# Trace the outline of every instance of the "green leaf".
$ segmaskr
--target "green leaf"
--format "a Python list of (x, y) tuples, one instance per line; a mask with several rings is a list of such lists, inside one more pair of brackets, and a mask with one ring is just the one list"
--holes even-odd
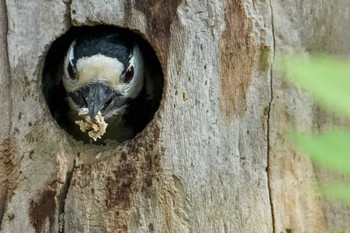
[(297, 146), (308, 154), (312, 160), (324, 166), (340, 172), (349, 173), (350, 169), (350, 132), (338, 131), (333, 131), (328, 132), (317, 135), (313, 135), (297, 133), (292, 133), (292, 139)]
[(313, 57), (309, 58), (295, 57), (291, 57), (287, 58), (283, 58), (280, 68), (290, 77), (292, 81), (300, 85), (305, 89), (313, 94), (317, 102), (322, 105), (331, 110), (346, 114), (348, 116), (350, 116), (350, 62), (342, 61), (327, 57)]
[(350, 204), (350, 186), (345, 184), (331, 184), (321, 183), (320, 188), (320, 190), (326, 197), (334, 199), (342, 202), (348, 204)]

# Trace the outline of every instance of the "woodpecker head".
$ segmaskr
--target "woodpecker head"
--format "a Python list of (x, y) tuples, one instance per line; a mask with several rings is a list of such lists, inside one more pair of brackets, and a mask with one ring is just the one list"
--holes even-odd
[(142, 55), (139, 47), (128, 39), (118, 34), (109, 34), (107, 35), (97, 35), (80, 37), (72, 42), (66, 55), (64, 61), (64, 69), (63, 84), (67, 92), (69, 104), (72, 110), (77, 112), (82, 108), (88, 108), (90, 117), (93, 119), (100, 110), (103, 116), (107, 119), (115, 115), (123, 114), (130, 99), (135, 99), (140, 93), (143, 86), (144, 78), (144, 64)]

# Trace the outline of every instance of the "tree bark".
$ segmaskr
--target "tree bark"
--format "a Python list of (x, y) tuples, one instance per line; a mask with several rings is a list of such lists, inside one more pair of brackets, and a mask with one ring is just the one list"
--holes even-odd
[[(20, 1), (8, 0), (0, 2), (0, 104), (1, 113), (0, 132), (0, 232), (180, 232), (271, 232), (275, 233), (324, 232), (337, 229), (350, 230), (349, 209), (337, 203), (322, 199), (313, 188), (320, 178), (328, 175), (312, 164), (307, 157), (296, 151), (288, 140), (288, 129), (295, 128), (299, 130), (317, 131), (342, 122), (337, 118), (320, 110), (309, 97), (281, 78), (275, 64), (275, 57), (279, 52), (304, 53), (324, 52), (343, 55), (349, 52), (350, 33), (347, 27), (350, 3), (346, 0), (327, 1), (313, 0), (300, 1), (264, 0), (205, 1), (183, 0), (159, 1), (143, 0), (85, 1), (81, 0), (61, 1)], [(136, 137), (116, 147), (83, 144), (75, 140), (58, 126), (48, 109), (42, 90), (42, 74), (46, 55), (51, 44), (72, 26), (106, 24), (129, 28), (143, 35), (155, 50), (162, 66), (165, 84), (161, 105), (154, 118)]]

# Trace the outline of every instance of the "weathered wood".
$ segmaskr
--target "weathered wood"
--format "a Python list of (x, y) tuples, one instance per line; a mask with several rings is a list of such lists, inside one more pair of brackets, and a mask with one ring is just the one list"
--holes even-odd
[[(41, 2), (7, 1), (3, 5), (3, 11), (7, 17), (7, 22), (0, 22), (7, 24), (7, 33), (4, 41), (7, 45), (7, 51), (1, 55), (8, 55), (8, 64), (2, 71), (9, 70), (10, 78), (8, 82), (11, 83), (8, 96), (10, 103), (10, 119), (2, 124), (4, 128), (10, 124), (11, 131), (7, 138), (2, 143), (5, 153), (1, 153), (2, 159), (2, 164), (8, 164), (5, 168), (9, 174), (6, 178), (9, 184), (3, 187), (10, 192), (7, 197), (6, 209), (2, 221), (2, 232), (58, 232), (59, 196), (65, 181), (66, 172), (70, 159), (66, 157), (65, 150), (70, 150), (64, 135), (54, 122), (47, 109), (41, 90), (41, 76), (45, 54), (51, 42), (67, 29), (66, 16), (66, 6), (63, 2), (51, 1)], [(6, 106), (1, 101), (1, 109)]]
[[(288, 232), (287, 228), (292, 232), (328, 232), (336, 230), (350, 230), (349, 222), (343, 219), (348, 219), (350, 212), (346, 206), (326, 200), (322, 200), (313, 187), (317, 185), (318, 177), (326, 177), (330, 175), (322, 175), (304, 155), (294, 150), (288, 139), (289, 130), (294, 129), (310, 132), (316, 132), (328, 129), (335, 125), (340, 125), (341, 121), (319, 109), (306, 94), (298, 90), (294, 86), (282, 79), (278, 70), (274, 68), (272, 85), (273, 97), (271, 104), (269, 139), (269, 175), (275, 226), (275, 232)], [(335, 1), (317, 1), (272, 1), (275, 45), (277, 53), (326, 53), (342, 55), (347, 55), (350, 50), (349, 43), (350, 35), (345, 24), (339, 22), (350, 18), (350, 16), (346, 9), (350, 6), (348, 1), (343, 0)]]
[[(287, 140), (288, 127), (306, 130), (318, 130), (314, 123), (330, 120), (340, 122), (326, 114), (317, 114), (315, 106), (308, 97), (281, 79), (274, 63), (275, 54), (281, 51), (293, 52), (329, 52), (347, 54), (349, 47), (350, 32), (341, 28), (350, 16), (346, 10), (349, 4), (346, 0), (328, 1), (273, 1), (265, 0), (205, 1), (181, 0), (161, 1), (142, 0), (86, 1), (18, 1), (8, 0), (0, 2), (0, 108), (4, 111), (0, 125), (0, 232), (246, 232), (323, 232), (337, 228), (350, 228), (346, 215), (350, 210), (321, 199), (312, 187), (324, 173), (314, 168), (309, 160), (294, 150)], [(116, 147), (85, 145), (76, 141), (56, 124), (46, 105), (41, 86), (45, 56), (52, 42), (74, 25), (91, 25), (104, 24), (126, 27), (140, 33), (154, 47), (163, 68), (165, 86), (161, 105), (152, 122), (136, 137)]]
[(5, 3), (2, 0), (0, 3), (0, 53), (2, 54), (0, 57), (0, 68), (1, 66), (0, 73), (0, 101), (2, 104), (1, 106), (4, 112), (2, 117), (3, 121), (8, 123), (3, 125), (0, 129), (0, 141), (2, 141), (10, 134), (10, 130), (11, 124), (9, 124), (10, 120), (11, 110), (11, 96), (10, 92), (11, 88), (11, 81), (9, 75), (9, 70), (10, 70), (8, 62), (7, 36), (8, 28), (7, 11)]

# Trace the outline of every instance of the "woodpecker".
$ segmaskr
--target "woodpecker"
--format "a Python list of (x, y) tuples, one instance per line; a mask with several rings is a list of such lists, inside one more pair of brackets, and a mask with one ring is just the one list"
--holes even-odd
[(145, 73), (145, 64), (143, 55), (137, 42), (126, 36), (120, 33), (101, 33), (103, 34), (85, 35), (77, 38), (72, 41), (64, 58), (63, 65), (62, 83), (66, 93), (66, 98), (69, 108), (67, 115), (70, 129), (67, 130), (81, 138), (87, 140), (87, 137), (74, 122), (79, 119), (79, 109), (83, 108), (88, 109), (88, 114), (92, 119), (100, 112), (108, 125), (106, 133), (101, 140), (109, 139), (116, 140), (120, 142), (130, 138), (145, 126), (154, 112), (154, 87), (151, 79)]

